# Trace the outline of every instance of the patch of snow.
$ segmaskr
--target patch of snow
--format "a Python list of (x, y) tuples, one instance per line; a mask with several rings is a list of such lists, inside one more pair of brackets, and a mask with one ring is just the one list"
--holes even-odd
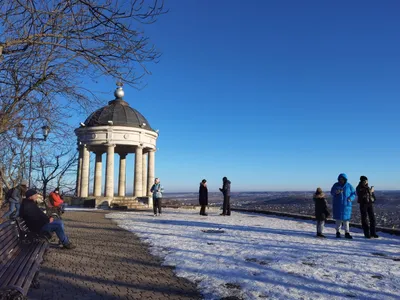
[(268, 216), (259, 214), (233, 212), (231, 216), (219, 216), (220, 210), (208, 209), (209, 216), (200, 216), (197, 210), (183, 209), (164, 209), (162, 216), (155, 217), (149, 212), (125, 212), (111, 213), (106, 216), (113, 219), (119, 226), (136, 234), (151, 246), (151, 253), (163, 258), (165, 265), (176, 267), (175, 271), (178, 276), (184, 277), (197, 284), (205, 299), (219, 299), (224, 297), (235, 296), (241, 299), (341, 299), (345, 298), (368, 299), (400, 299), (400, 262), (395, 260), (400, 257), (400, 237), (380, 233), (380, 239), (365, 239), (361, 230), (350, 228), (354, 240), (336, 239), (334, 226), (329, 224), (325, 230), (326, 239), (315, 238), (316, 228), (314, 222), (281, 217)]
[[(66, 206), (65, 209), (65, 211), (91, 211), (98, 210), (97, 208), (84, 208), (80, 207)], [(98, 209), (100, 210), (102, 209)]]

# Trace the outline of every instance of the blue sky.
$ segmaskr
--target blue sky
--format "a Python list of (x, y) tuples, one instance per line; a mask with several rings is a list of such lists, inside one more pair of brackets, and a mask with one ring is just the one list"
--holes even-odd
[[(155, 24), (145, 28), (156, 46), (164, 53), (159, 64), (148, 65), (153, 75), (145, 77), (147, 85), (144, 89), (138, 90), (125, 86), (125, 100), (145, 116), (153, 128), (160, 130), (156, 160), (156, 176), (160, 178), (167, 192), (196, 191), (201, 179), (207, 178), (211, 192), (219, 187), (223, 176), (227, 176), (232, 182), (232, 191), (312, 190), (319, 186), (329, 189), (342, 171), (347, 173), (352, 184), (356, 186), (360, 175), (366, 175), (377, 189), (399, 189), (400, 171), (399, 111), (400, 107), (400, 1), (254, 1), (169, 0), (166, 4), (170, 11)], [(92, 88), (110, 92), (110, 97), (104, 97), (105, 102), (111, 99), (115, 84), (109, 79)], [(133, 182), (132, 174), (128, 168), (128, 184)], [(128, 155), (128, 164), (134, 160)]]

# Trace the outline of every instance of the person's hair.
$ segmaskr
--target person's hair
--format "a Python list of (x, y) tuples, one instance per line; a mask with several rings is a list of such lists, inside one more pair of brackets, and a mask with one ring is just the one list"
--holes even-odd
[(207, 182), (205, 178), (204, 180), (203, 178), (202, 183), (206, 183)]
[(315, 194), (318, 195), (323, 194), (323, 192), (321, 188), (319, 186), (316, 190)]
[(28, 187), (27, 186), (21, 185), (20, 188), (21, 194), (24, 198), (26, 192), (28, 189)]

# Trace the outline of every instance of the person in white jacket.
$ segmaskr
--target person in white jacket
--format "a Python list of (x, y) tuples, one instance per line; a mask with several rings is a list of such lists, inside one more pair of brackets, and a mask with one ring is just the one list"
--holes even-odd
[[(162, 200), (163, 187), (161, 186), (160, 179), (156, 177), (153, 186), (151, 187), (151, 191), (153, 196), (153, 206), (154, 216), (160, 216), (162, 212), (161, 208)], [(157, 211), (158, 209), (158, 213), (157, 215)]]

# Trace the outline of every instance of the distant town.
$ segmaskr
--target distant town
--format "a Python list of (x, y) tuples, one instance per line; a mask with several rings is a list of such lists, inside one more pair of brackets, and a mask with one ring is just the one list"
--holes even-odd
[[(261, 210), (267, 210), (302, 214), (307, 215), (314, 215), (313, 192), (289, 191), (291, 192), (240, 192), (232, 193), (231, 200), (232, 207), (237, 208), (241, 208)], [(400, 228), (400, 218), (399, 214), (400, 208), (400, 191), (377, 191), (376, 196), (375, 211), (376, 215), (377, 225), (383, 227), (396, 228)], [(165, 193), (164, 204), (168, 206), (173, 206), (198, 205), (198, 193)], [(222, 195), (218, 192), (211, 192), (209, 195), (209, 207), (216, 207), (222, 205)], [(354, 206), (352, 216), (352, 222), (360, 223), (360, 216), (357, 201), (354, 201)], [(331, 199), (329, 194), (327, 194), (328, 203), (331, 209)]]

